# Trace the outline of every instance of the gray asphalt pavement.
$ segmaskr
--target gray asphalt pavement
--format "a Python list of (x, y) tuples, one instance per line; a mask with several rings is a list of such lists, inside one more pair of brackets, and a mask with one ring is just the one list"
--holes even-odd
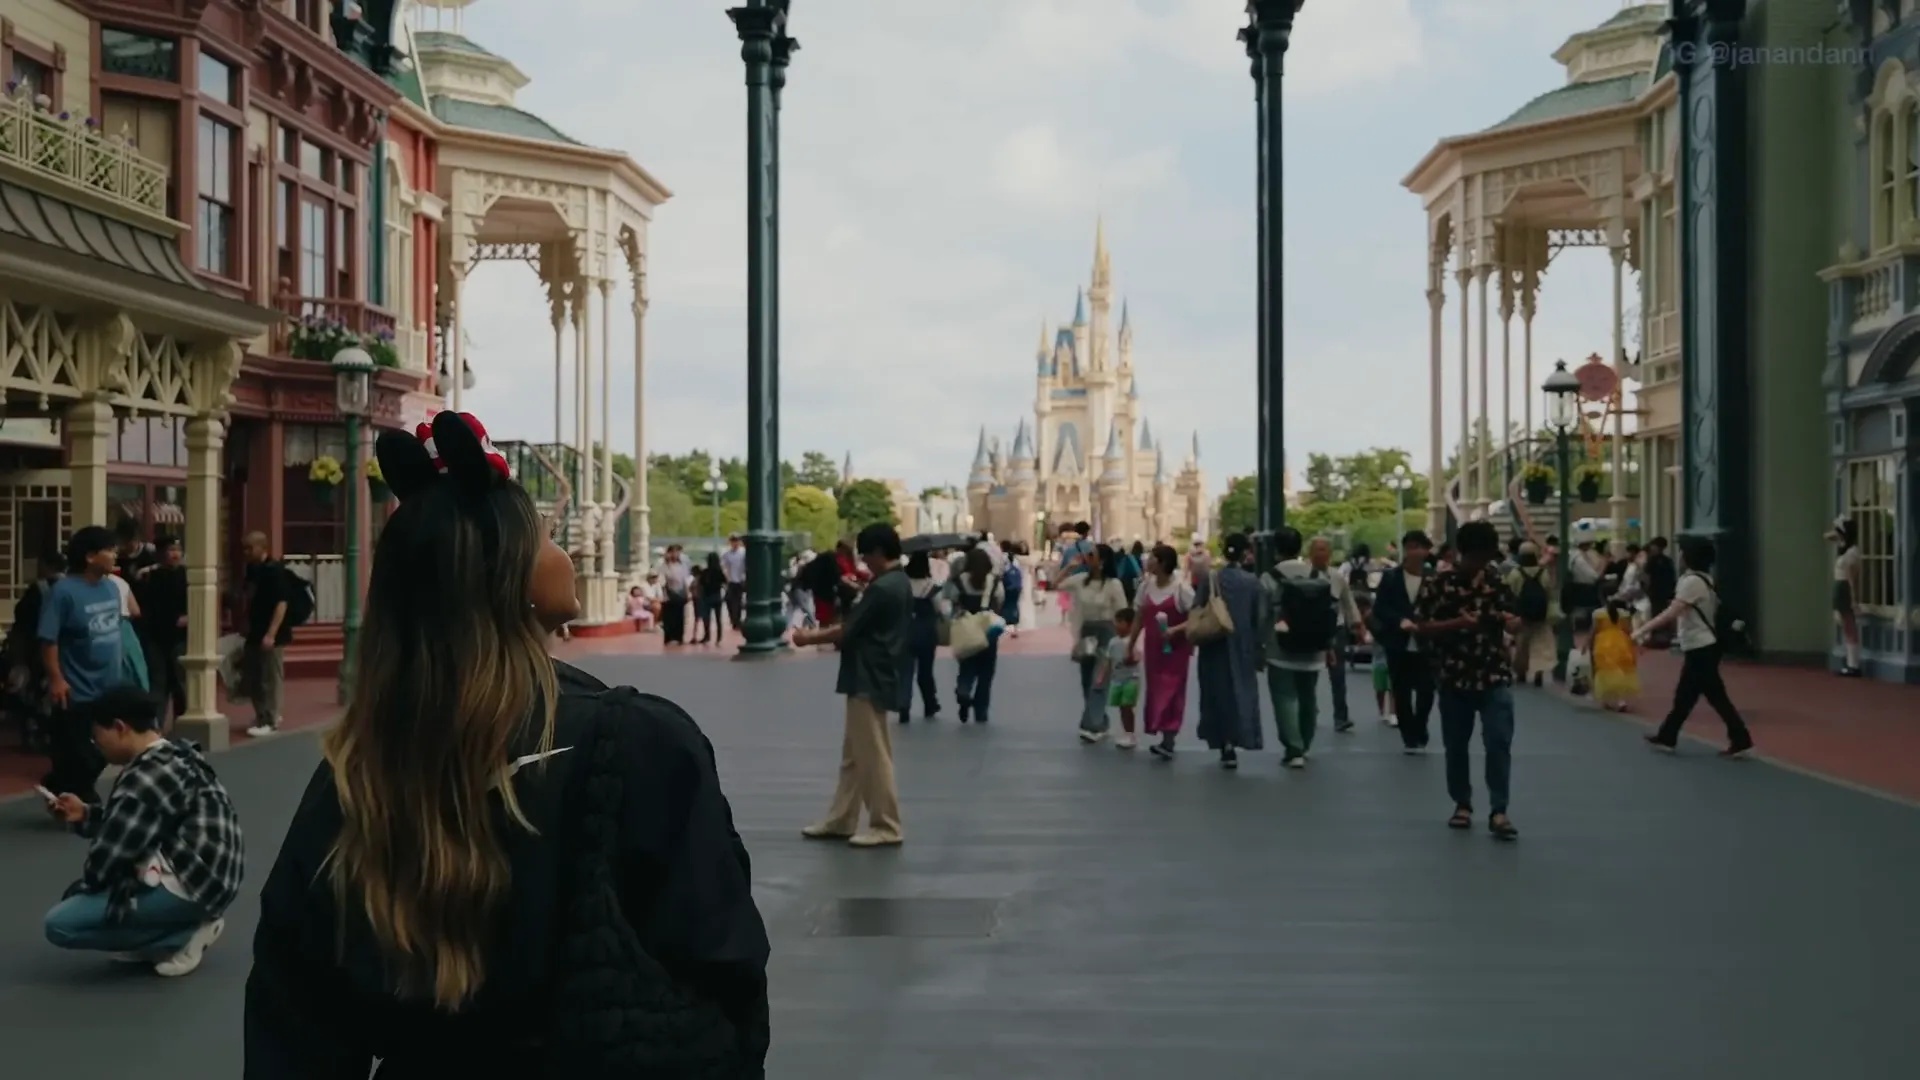
[[(895, 734), (908, 843), (900, 850), (863, 852), (801, 841), (796, 830), (823, 810), (838, 760), (840, 716), (829, 661), (745, 665), (690, 658), (598, 658), (589, 668), (682, 701), (710, 733), (756, 872), (756, 893), (775, 940), (773, 1080), (1074, 1080), (1315, 1078), (1889, 1080), (1920, 1075), (1920, 812), (1760, 764), (1646, 754), (1633, 728), (1527, 691), (1522, 703), (1512, 812), (1525, 837), (1513, 846), (1447, 830), (1440, 758), (1405, 758), (1355, 677), (1359, 731), (1322, 735), (1308, 771), (1284, 772), (1271, 749), (1225, 775), (1199, 750), (1168, 766), (1075, 739), (1076, 674), (1061, 658), (1004, 659), (991, 728), (917, 722)], [(77, 869), (81, 843), (46, 827), (31, 800), (0, 805), (0, 1071), (21, 1078), (136, 1076), (144, 1080), (238, 1077), (242, 990), (255, 911), (250, 889), (200, 973), (169, 982), (45, 946), (39, 919)], [(262, 880), (317, 751), (312, 734), (296, 734), (216, 759), (250, 829), (250, 885)]]

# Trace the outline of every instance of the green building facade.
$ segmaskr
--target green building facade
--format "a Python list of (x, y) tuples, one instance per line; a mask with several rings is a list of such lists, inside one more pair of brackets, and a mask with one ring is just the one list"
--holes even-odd
[[(1836, 19), (1834, 0), (1673, 0), (1671, 51), (1678, 84), (1681, 365), (1681, 531), (1714, 539), (1720, 553), (1719, 583), (1725, 597), (1746, 615), (1763, 656), (1833, 663), (1841, 653), (1832, 611), (1834, 546), (1823, 538), (1838, 514), (1854, 516), (1868, 554), (1862, 590), (1865, 665), (1875, 677), (1920, 682), (1909, 634), (1910, 508), (1904, 451), (1893, 445), (1891, 418), (1864, 425), (1873, 438), (1859, 439), (1852, 371), (1903, 315), (1857, 314), (1902, 294), (1901, 311), (1920, 311), (1920, 272), (1898, 278), (1905, 267), (1885, 250), (1863, 260), (1871, 199), (1863, 108), (1874, 81), (1859, 23)], [(1920, 163), (1907, 196), (1920, 195)], [(1920, 352), (1920, 320), (1912, 342)]]

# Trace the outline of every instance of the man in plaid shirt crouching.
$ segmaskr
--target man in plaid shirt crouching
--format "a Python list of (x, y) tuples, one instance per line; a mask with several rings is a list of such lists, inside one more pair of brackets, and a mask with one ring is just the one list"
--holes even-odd
[(244, 871), (243, 834), (227, 792), (195, 746), (160, 735), (160, 713), (156, 701), (136, 687), (119, 687), (79, 707), (89, 713), (94, 741), (108, 762), (123, 766), (104, 805), (89, 805), (74, 793), (55, 793), (48, 810), (91, 842), (80, 878), (44, 919), (48, 940), (60, 948), (109, 952), (126, 961), (151, 964), (157, 974), (173, 978), (193, 972), (224, 929), (223, 915), (237, 895)]

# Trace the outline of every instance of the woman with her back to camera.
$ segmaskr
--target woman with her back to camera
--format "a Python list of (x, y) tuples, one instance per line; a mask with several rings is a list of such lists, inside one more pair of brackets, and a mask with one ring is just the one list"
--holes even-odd
[(417, 436), (383, 434), (377, 457), (399, 504), (379, 539), (373, 563), (352, 699), (325, 747), (264, 889), (245, 1006), (245, 1077), (364, 1080), (377, 1058), (383, 1080), (455, 1075), (762, 1078), (769, 1039), (765, 928), (749, 891), (750, 865), (719, 784), (712, 748), (694, 721), (671, 702), (600, 682), (546, 656), (545, 635), (577, 615), (570, 562), (473, 418), (444, 411)]

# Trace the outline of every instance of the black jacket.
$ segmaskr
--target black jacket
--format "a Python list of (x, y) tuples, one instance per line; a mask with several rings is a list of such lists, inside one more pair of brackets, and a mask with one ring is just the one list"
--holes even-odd
[(1376, 642), (1390, 653), (1404, 652), (1410, 644), (1410, 638), (1401, 627), (1402, 621), (1416, 619), (1414, 604), (1407, 596), (1404, 568), (1397, 565), (1383, 574), (1374, 596), (1369, 628)]
[[(251, 1080), (365, 1080), (374, 1059), (381, 1059), (379, 1078), (542, 1077), (551, 1061), (556, 997), (584, 960), (567, 894), (569, 838), (596, 826), (578, 819), (581, 789), (597, 784), (601, 764), (616, 769), (623, 796), (615, 823), (622, 864), (615, 869), (624, 920), (672, 980), (675, 994), (698, 998), (723, 1015), (742, 1051), (740, 1066), (713, 1078), (761, 1080), (769, 1037), (765, 929), (750, 893), (750, 866), (719, 785), (710, 744), (690, 717), (667, 701), (605, 686), (579, 670), (556, 663), (563, 695), (553, 746), (574, 748), (516, 775), (516, 792), (537, 833), (505, 827), (513, 885), (486, 953), (487, 981), (471, 1003), (452, 1015), (394, 994), (364, 918), (348, 911), (343, 931), (324, 864), (342, 822), (331, 773), (323, 762), (314, 775), (262, 892), (260, 920), (246, 995), (245, 1076)], [(596, 1020), (595, 1037), (633, 1047), (686, 1038), (670, 1018), (634, 1009)], [(602, 693), (627, 703), (615, 754), (598, 753), (591, 732)]]

